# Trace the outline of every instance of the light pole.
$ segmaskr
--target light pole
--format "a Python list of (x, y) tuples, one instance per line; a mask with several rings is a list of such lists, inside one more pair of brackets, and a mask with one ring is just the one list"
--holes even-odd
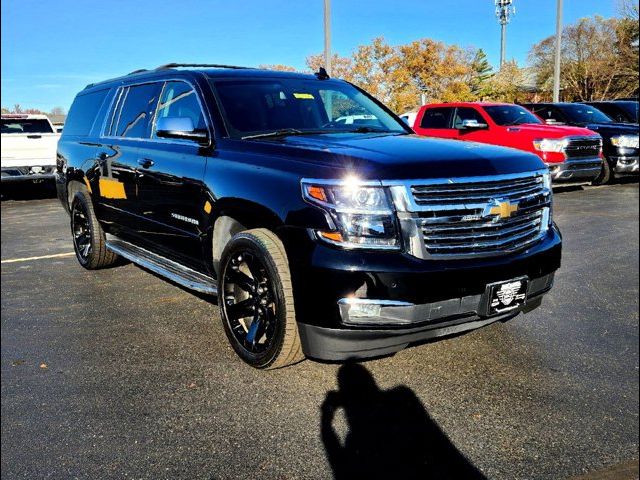
[(327, 74), (331, 75), (331, 42), (330, 19), (331, 14), (330, 7), (330, 0), (324, 0), (324, 66)]
[(556, 32), (555, 55), (553, 89), (553, 102), (559, 102), (560, 92), (560, 81), (561, 59), (562, 25), (562, 20), (563, 0), (557, 0)]
[(500, 67), (502, 67), (506, 60), (506, 27), (515, 13), (515, 8), (513, 5), (513, 0), (495, 0), (495, 12), (501, 27), (501, 39), (500, 62)]

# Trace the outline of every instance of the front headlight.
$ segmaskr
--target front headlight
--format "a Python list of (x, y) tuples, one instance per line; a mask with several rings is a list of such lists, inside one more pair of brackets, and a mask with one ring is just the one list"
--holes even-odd
[(302, 180), (302, 187), (303, 196), (308, 202), (326, 209), (333, 223), (335, 228), (330, 231), (315, 231), (316, 236), (326, 242), (346, 248), (400, 249), (400, 243), (394, 210), (387, 191), (384, 187), (375, 185), (365, 184), (354, 179), (348, 179), (340, 182), (316, 180)]
[(611, 142), (613, 146), (624, 148), (628, 148), (639, 149), (639, 135), (618, 135), (620, 136), (615, 136), (611, 138)]
[(536, 150), (543, 152), (548, 152), (563, 153), (568, 143), (567, 139), (538, 139), (533, 141), (533, 145)]

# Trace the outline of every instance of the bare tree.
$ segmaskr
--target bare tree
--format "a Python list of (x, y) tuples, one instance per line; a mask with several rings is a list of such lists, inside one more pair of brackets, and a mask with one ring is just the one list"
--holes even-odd
[(63, 107), (58, 106), (53, 108), (52, 108), (50, 112), (50, 115), (55, 116), (61, 116), (65, 115), (65, 111)]
[[(564, 99), (582, 101), (601, 100), (618, 96), (627, 96), (637, 92), (638, 85), (637, 54), (637, 44), (633, 53), (633, 35), (631, 24), (623, 19), (614, 18), (606, 19), (596, 16), (591, 18), (583, 18), (574, 24), (566, 26), (563, 32), (563, 42), (561, 56), (561, 83)], [(553, 72), (553, 56), (555, 41), (555, 35), (545, 39), (532, 47), (529, 58), (536, 75), (539, 88), (547, 94), (551, 91), (551, 80)]]

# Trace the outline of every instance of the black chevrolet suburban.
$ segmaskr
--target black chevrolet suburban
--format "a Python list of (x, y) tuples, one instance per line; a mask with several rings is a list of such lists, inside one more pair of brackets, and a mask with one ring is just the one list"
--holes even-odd
[[(74, 100), (57, 151), (57, 187), (60, 200), (69, 213), (72, 239), (79, 264), (88, 269), (107, 268), (123, 258), (189, 289), (217, 296), (225, 333), (238, 356), (256, 368), (278, 368), (308, 357), (326, 360), (341, 360), (386, 355), (427, 339), (470, 330), (535, 309), (552, 286), (561, 255), (561, 235), (552, 220), (552, 195), (548, 171), (536, 155), (499, 147), (415, 136), (406, 124), (373, 97), (350, 83), (330, 78), (322, 69), (315, 75), (217, 65), (171, 64), (87, 86)], [(366, 125), (354, 121), (366, 117)]]
[(638, 124), (621, 123), (613, 119), (594, 106), (580, 103), (561, 103), (539, 103), (523, 105), (548, 123), (552, 124), (577, 126), (587, 128), (600, 134), (603, 140), (603, 153), (606, 158), (600, 176), (592, 183), (597, 184), (605, 184), (617, 177), (639, 175), (639, 131)]

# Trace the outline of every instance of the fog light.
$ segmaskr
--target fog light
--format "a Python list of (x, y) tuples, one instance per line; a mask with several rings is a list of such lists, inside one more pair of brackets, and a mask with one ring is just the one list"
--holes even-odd
[(381, 306), (377, 304), (365, 303), (350, 303), (349, 308), (349, 317), (376, 317), (380, 316)]

